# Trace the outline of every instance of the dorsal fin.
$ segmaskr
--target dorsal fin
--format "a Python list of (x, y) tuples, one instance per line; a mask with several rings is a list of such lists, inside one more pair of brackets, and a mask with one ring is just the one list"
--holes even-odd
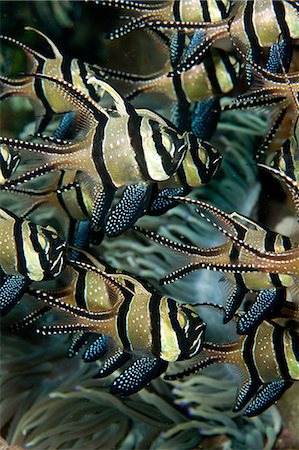
[(93, 76), (88, 79), (87, 83), (90, 84), (95, 84), (100, 86), (103, 90), (109, 94), (109, 96), (113, 99), (113, 103), (116, 109), (120, 116), (126, 117), (130, 115), (135, 115), (136, 113), (135, 108), (127, 101), (110, 85), (108, 83)]
[(55, 86), (57, 90), (66, 102), (70, 104), (70, 108), (67, 112), (73, 111), (77, 114), (75, 120), (78, 125), (81, 124), (81, 128), (87, 127), (89, 129), (97, 125), (104, 118), (109, 118), (109, 116), (105, 109), (103, 108), (88, 95), (82, 92), (81, 90), (64, 80), (53, 77), (43, 74), (32, 74), (28, 75), (42, 80), (46, 83), (50, 83)]
[(35, 28), (30, 26), (26, 26), (25, 29), (27, 31), (32, 31), (38, 34), (44, 38), (46, 40), (50, 47), (52, 51), (55, 58), (56, 59), (62, 59), (63, 57), (61, 53), (56, 46), (52, 40), (43, 33)]
[(175, 125), (167, 119), (155, 112), (148, 109), (143, 109), (137, 108), (136, 111), (138, 115), (146, 118), (154, 120), (164, 126), (167, 127), (174, 129), (176, 129)]
[(122, 296), (122, 300), (124, 297), (124, 293), (130, 294), (133, 295), (134, 293), (133, 291), (128, 288), (128, 287), (116, 280), (115, 279), (112, 274), (109, 274), (91, 264), (84, 262), (80, 261), (70, 260), (69, 262), (73, 267), (78, 268), (85, 270), (89, 270), (95, 273), (107, 283), (117, 294)]

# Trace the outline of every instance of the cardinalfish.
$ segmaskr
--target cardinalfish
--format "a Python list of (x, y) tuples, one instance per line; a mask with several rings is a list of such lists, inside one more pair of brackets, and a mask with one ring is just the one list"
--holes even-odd
[(9, 189), (47, 173), (55, 171), (80, 169), (89, 179), (94, 201), (91, 217), (91, 227), (96, 231), (102, 228), (103, 221), (111, 205), (115, 192), (122, 187), (126, 187), (121, 200), (117, 205), (117, 210), (111, 211), (111, 230), (106, 232), (111, 235), (117, 235), (129, 228), (149, 205), (154, 186), (158, 183), (167, 182), (178, 172), (178, 176), (174, 178), (174, 188), (182, 177), (187, 186), (201, 185), (213, 176), (218, 169), (221, 161), (219, 154), (212, 146), (198, 139), (191, 133), (184, 132), (181, 136), (170, 122), (148, 109), (135, 109), (129, 102), (125, 100), (107, 83), (99, 80), (92, 80), (106, 91), (113, 103), (113, 109), (105, 109), (95, 102), (88, 96), (67, 82), (37, 73), (34, 77), (40, 79), (69, 102), (69, 113), (63, 117), (61, 124), (64, 129), (66, 116), (68, 121), (71, 113), (71, 122), (76, 130), (76, 138), (66, 143), (55, 137), (51, 138), (52, 142), (43, 143), (24, 141), (4, 137), (0, 138), (0, 144), (4, 144), (16, 150), (26, 152), (30, 155), (40, 155), (43, 161), (39, 166), (33, 162), (33, 169), (6, 183), (5, 188)]
[(299, 380), (299, 333), (287, 327), (283, 327), (276, 323), (269, 321), (264, 321), (247, 335), (241, 337), (239, 341), (223, 344), (217, 344), (205, 341), (202, 348), (202, 354), (206, 356), (193, 366), (177, 374), (166, 375), (164, 379), (171, 380), (180, 379), (186, 376), (199, 371), (208, 366), (219, 363), (225, 363), (237, 365), (241, 369), (244, 381), (239, 393), (233, 410), (237, 412), (245, 408), (243, 414), (247, 416), (254, 416), (260, 414), (276, 402), (293, 383)]
[[(41, 32), (31, 27), (27, 27), (24, 29), (33, 31), (41, 36), (49, 45), (52, 51), (53, 56), (49, 58), (30, 48), (12, 37), (1, 35), (0, 38), (4, 41), (14, 44), (23, 49), (28, 59), (31, 66), (28, 75), (40, 73), (52, 76), (66, 81), (72, 84), (78, 88), (84, 93), (89, 95), (97, 102), (100, 98), (100, 94), (92, 84), (88, 83), (88, 79), (94, 74), (90, 65), (78, 59), (72, 59), (62, 54), (51, 40)], [(16, 78), (11, 78), (0, 76), (0, 101), (15, 95), (25, 97), (29, 99), (33, 105), (37, 121), (37, 128), (39, 132), (43, 131), (51, 120), (54, 115), (68, 111), (68, 105), (60, 95), (41, 79), (26, 75)]]
[[(179, 129), (187, 129), (190, 105), (195, 102), (199, 102), (206, 101), (212, 97), (230, 93), (237, 85), (239, 81), (240, 67), (239, 61), (231, 54), (219, 49), (212, 49), (209, 56), (202, 63), (195, 66), (180, 75), (172, 77), (168, 76), (169, 72), (173, 70), (173, 66), (171, 62), (176, 56), (171, 55), (170, 60), (167, 61), (162, 69), (153, 74), (147, 75), (141, 75), (119, 71), (114, 69), (102, 68), (98, 70), (94, 70), (97, 77), (106, 79), (110, 82), (116, 81), (120, 85), (121, 89), (126, 89), (125, 99), (131, 100), (142, 94), (162, 94), (166, 100), (172, 103), (172, 119)], [(209, 138), (213, 131), (213, 119), (216, 125), (218, 121), (213, 118), (207, 124), (206, 135), (203, 137), (203, 124), (201, 124), (201, 132), (198, 137)], [(194, 130), (194, 122), (199, 113), (199, 107), (195, 105), (195, 111), (191, 119), (192, 125), (191, 129)], [(180, 43), (174, 52), (179, 53)], [(171, 43), (170, 47), (171, 53), (175, 46)], [(213, 109), (215, 109), (214, 103), (212, 101)], [(178, 115), (183, 117), (176, 118)], [(187, 116), (187, 120), (183, 118)]]
[(109, 34), (111, 39), (122, 36), (133, 30), (146, 27), (151, 29), (176, 30), (193, 35), (190, 45), (176, 69), (177, 74), (188, 70), (203, 59), (208, 48), (224, 39), (229, 39), (235, 48), (245, 54), (250, 53), (256, 63), (261, 63), (260, 58), (277, 40), (280, 36), (291, 45), (293, 41), (299, 38), (299, 12), (296, 2), (285, 0), (280, 1), (270, 0), (245, 0), (235, 3), (234, 7), (228, 10), (228, 17), (223, 20), (212, 23), (201, 23), (196, 20), (188, 21), (165, 19), (150, 19), (145, 17), (143, 21), (133, 21)]
[(170, 61), (167, 62), (162, 69), (155, 73), (150, 75), (140, 75), (102, 67), (98, 68), (95, 72), (98, 78), (106, 79), (110, 82), (113, 80), (118, 80), (129, 89), (124, 98), (131, 100), (141, 94), (154, 93), (163, 94), (170, 102), (177, 102), (183, 94), (189, 103), (195, 102), (216, 95), (228, 94), (237, 84), (240, 71), (240, 63), (234, 56), (220, 49), (212, 49), (210, 57), (202, 63), (181, 74), (180, 79), (180, 91), (172, 78), (168, 76), (172, 68)]
[(155, 1), (134, 1), (130, 0), (126, 1), (116, 0), (85, 0), (104, 6), (112, 6), (138, 14), (124, 25), (119, 27), (108, 36), (112, 39), (123, 36), (132, 31), (148, 27), (150, 23), (161, 24), (162, 30), (164, 22), (168, 22), (172, 23), (174, 21), (180, 23), (189, 22), (206, 23), (204, 22), (215, 23), (220, 22), (228, 16), (232, 5), (231, 0), (207, 0), (203, 1), (197, 0), (177, 0)]
[[(278, 305), (285, 305), (285, 294), (278, 289), (283, 287), (288, 289), (293, 302), (297, 303), (299, 264), (299, 254), (298, 245), (286, 236), (276, 233), (237, 213), (228, 214), (213, 206), (203, 202), (181, 197), (173, 197), (181, 202), (197, 206), (199, 214), (228, 238), (226, 243), (212, 248), (202, 248), (174, 242), (156, 234), (139, 228), (136, 229), (158, 243), (187, 255), (190, 259), (190, 263), (166, 276), (162, 281), (165, 284), (172, 282), (196, 270), (207, 269), (226, 273), (229, 288), (224, 321), (229, 321), (240, 306), (246, 294), (251, 291), (259, 292), (254, 308), (254, 314), (245, 315), (237, 330), (241, 333), (246, 332), (258, 323)], [(298, 209), (298, 187), (293, 180), (283, 176), (293, 196)], [(221, 223), (221, 225), (207, 216), (205, 212), (210, 214)], [(266, 170), (279, 175), (273, 167)], [(267, 293), (267, 289), (272, 289), (271, 294)]]
[(34, 188), (27, 188), (18, 187), (6, 189), (6, 186), (3, 187), (3, 192), (20, 196), (24, 201), (19, 206), (19, 211), (23, 218), (29, 219), (34, 214), (37, 209), (45, 207), (50, 207), (57, 211), (56, 217), (59, 217), (62, 227), (65, 231), (66, 238), (72, 222), (88, 220), (91, 216), (93, 204), (93, 192), (89, 188), (89, 180), (85, 175), (76, 171), (68, 170), (62, 171), (57, 177), (51, 177), (51, 183), (42, 189)]
[[(299, 138), (298, 129), (295, 134), (285, 141), (281, 149), (276, 152), (271, 164), (274, 168), (286, 174), (290, 178), (299, 183), (299, 145), (298, 138)], [(297, 120), (297, 129), (298, 125), (299, 120)]]
[[(155, 293), (149, 285), (125, 273), (115, 271), (84, 252), (80, 252), (84, 256), (84, 261), (70, 260), (67, 267), (71, 280), (66, 287), (53, 291), (31, 290), (32, 295), (47, 305), (67, 314), (66, 323), (40, 327), (39, 332), (43, 334), (80, 333), (95, 333), (100, 335), (84, 354), (85, 361), (94, 361), (102, 357), (107, 348), (107, 336), (111, 339), (110, 352), (96, 377), (105, 377), (126, 364), (129, 366), (112, 382), (111, 393), (118, 395), (130, 395), (140, 390), (152, 380), (166, 370), (170, 362), (187, 360), (197, 355), (201, 349), (206, 325), (190, 305), (182, 305), (171, 299)], [(27, 320), (32, 322), (32, 313)]]
[(1, 282), (0, 291), (0, 311), (2, 315), (8, 313), (11, 309), (21, 298), (30, 283), (37, 281), (46, 281), (57, 277), (62, 271), (65, 265), (66, 251), (66, 245), (60, 238), (51, 226), (43, 227), (22, 218), (19, 218), (5, 209), (0, 208), (0, 225), (1, 229), (0, 244), (0, 278)]

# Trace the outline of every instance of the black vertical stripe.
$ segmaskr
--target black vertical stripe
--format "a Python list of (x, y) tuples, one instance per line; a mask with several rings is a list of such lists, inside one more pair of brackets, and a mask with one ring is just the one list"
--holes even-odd
[(93, 100), (97, 101), (99, 100), (99, 96), (96, 91), (96, 90), (92, 84), (88, 84), (87, 75), (87, 71), (84, 62), (80, 60), (76, 60), (77, 63), (79, 68), (80, 77), (82, 81), (89, 93), (89, 94)]
[(73, 82), (71, 69), (72, 59), (66, 56), (63, 56), (61, 66), (61, 70), (63, 77), (63, 79), (69, 83), (74, 84)]
[(186, 349), (187, 342), (185, 334), (182, 329), (179, 323), (177, 315), (178, 315), (178, 310), (176, 302), (174, 300), (168, 299), (167, 302), (170, 313), (169, 316), (172, 328), (176, 335), (180, 352), (181, 356), (182, 355), (186, 352), (187, 348)]
[(180, 181), (180, 184), (184, 187), (189, 188), (189, 186), (187, 182), (186, 175), (183, 166), (183, 164), (181, 164), (177, 170), (177, 172), (176, 172)]
[(225, 19), (228, 15), (229, 10), (230, 8), (225, 5), (222, 0), (216, 0), (217, 5), (219, 10), (221, 14), (222, 19)]
[(157, 153), (160, 156), (162, 164), (164, 170), (167, 175), (171, 175), (173, 172), (173, 167), (172, 158), (171, 156), (164, 146), (162, 140), (162, 132), (158, 123), (151, 120), (149, 120), (149, 124), (152, 130), (153, 135), (153, 139)]
[(160, 357), (161, 353), (161, 332), (160, 327), (161, 323), (160, 316), (160, 310), (161, 296), (154, 294), (153, 293), (149, 301), (149, 308), (151, 324), (152, 340), (152, 352), (155, 356)]
[(47, 270), (49, 266), (49, 262), (46, 257), (45, 254), (44, 250), (41, 246), (40, 242), (38, 240), (38, 233), (37, 225), (30, 222), (28, 224), (30, 231), (30, 238), (33, 248), (38, 255), (43, 272), (47, 273), (47, 276), (51, 275), (49, 273), (48, 275)]
[(139, 115), (129, 116), (128, 123), (128, 133), (130, 138), (130, 142), (132, 147), (134, 151), (136, 160), (144, 177), (148, 180), (150, 177), (148, 171), (146, 162), (144, 154), (141, 132), (141, 127), (142, 119)]
[(289, 332), (292, 342), (292, 349), (294, 353), (297, 363), (299, 363), (299, 334), (294, 331), (290, 329), (289, 328)]
[(283, 144), (282, 153), (285, 165), (285, 173), (290, 177), (295, 180), (295, 172), (294, 161), (292, 153), (290, 147), (290, 141), (289, 139)]
[[(197, 139), (193, 133), (189, 133), (190, 148), (190, 152), (192, 157), (193, 162), (197, 170), (197, 172), (202, 183), (204, 183), (208, 181), (206, 166), (201, 160), (199, 157), (199, 148), (198, 148), (200, 144), (197, 141)], [(205, 143), (206, 148), (209, 144)]]
[[(275, 250), (275, 243), (278, 236), (276, 233), (266, 229), (265, 233), (264, 242), (265, 250), (267, 251), (274, 252)], [(282, 287), (282, 283), (281, 282), (278, 274), (270, 273), (269, 274), (270, 278), (273, 285), (273, 286), (278, 287)]]
[(76, 303), (77, 306), (87, 310), (87, 306), (86, 302), (85, 293), (86, 277), (88, 273), (88, 271), (80, 270), (76, 269), (77, 273), (78, 273), (78, 277), (76, 285), (75, 297)]
[(80, 187), (79, 183), (75, 183), (75, 187), (76, 191), (77, 202), (83, 214), (87, 217), (89, 216), (84, 200), (84, 198), (81, 187)]
[(287, 236), (282, 236), (282, 240), (283, 246), (285, 250), (290, 250), (292, 248), (292, 244), (290, 240)]
[(246, 5), (243, 14), (243, 18), (244, 30), (249, 42), (249, 43), (252, 53), (253, 60), (257, 63), (259, 63), (260, 55), (262, 51), (262, 49), (259, 44), (253, 24), (253, 13), (255, 0), (246, 0)]
[[(219, 52), (221, 59), (225, 66), (225, 68), (231, 79), (233, 86), (235, 86), (238, 80), (237, 74), (233, 64), (231, 62), (228, 55), (225, 51), (219, 50)], [(240, 63), (236, 62), (236, 66), (237, 65)]]
[(130, 351), (131, 349), (131, 344), (128, 336), (127, 323), (127, 317), (129, 313), (129, 309), (130, 305), (134, 298), (135, 297), (129, 296), (125, 296), (124, 300), (119, 308), (117, 318), (117, 328), (119, 337), (122, 343), (123, 347), (125, 351)]
[(200, 0), (200, 4), (204, 21), (205, 22), (211, 22), (211, 19), (209, 11), (210, 0)]
[(268, 251), (272, 252), (275, 251), (275, 244), (277, 236), (277, 234), (276, 233), (269, 230), (266, 230), (265, 233), (264, 242), (265, 250)]
[(281, 1), (273, 0), (272, 2), (276, 17), (276, 20), (280, 29), (284, 40), (287, 41), (290, 39), (290, 33), (288, 25), (286, 21), (285, 10), (285, 6), (283, 1)]
[(243, 353), (242, 351), (243, 360), (249, 371), (251, 377), (251, 381), (254, 383), (260, 384), (261, 380), (259, 374), (258, 369), (255, 364), (254, 358), (253, 351), (254, 342), (257, 337), (257, 330), (255, 330), (255, 331), (246, 336), (243, 343)]
[(175, 21), (183, 21), (183, 19), (184, 18), (180, 17), (180, 5), (183, 0), (174, 0), (173, 5), (173, 16)]
[(111, 177), (105, 165), (103, 153), (104, 149), (103, 148), (103, 142), (105, 135), (105, 131), (108, 120), (109, 119), (103, 116), (101, 122), (97, 125), (95, 134), (93, 139), (92, 156), (93, 161), (104, 186), (105, 187), (115, 187)]
[[(34, 81), (34, 86), (36, 95), (42, 103), (45, 109), (46, 113), (45, 112), (45, 117), (42, 121), (40, 126), (41, 126), (43, 121), (45, 124), (49, 123), (49, 119), (48, 118), (52, 116), (54, 112), (49, 103), (44, 93), (43, 84), (42, 86), (43, 79), (35, 76)], [(39, 73), (43, 74), (44, 65), (45, 61), (40, 61), (37, 68), (36, 72)]]
[(222, 93), (216, 74), (215, 65), (212, 56), (211, 50), (208, 50), (206, 54), (207, 55), (203, 61), (206, 73), (208, 77), (209, 81), (211, 85), (213, 94), (222, 94)]
[(274, 287), (283, 287), (283, 285), (278, 274), (270, 273), (269, 275), (271, 282)]
[(22, 226), (23, 220), (19, 219), (15, 219), (14, 228), (14, 236), (16, 248), (17, 264), (17, 269), (19, 273), (23, 275), (27, 278), (28, 277), (27, 270), (26, 260), (24, 250), (23, 243)]
[[(230, 254), (230, 261), (234, 263), (234, 262), (238, 262), (239, 257), (240, 253), (240, 247), (233, 243), (232, 246)], [(244, 240), (247, 232), (246, 228), (235, 224), (233, 225), (237, 232), (237, 236), (239, 238), (237, 239)], [(242, 284), (243, 282), (243, 277), (241, 276), (240, 277), (242, 280)], [(235, 277), (236, 279), (236, 275), (242, 275), (240, 274), (236, 274)]]
[(182, 86), (182, 82), (181, 77), (183, 77), (185, 75), (183, 74), (178, 75), (175, 71), (173, 76), (172, 81), (175, 92), (178, 102), (184, 105), (189, 106), (189, 103), (186, 97), (186, 95), (184, 91)]
[(277, 325), (274, 326), (273, 335), (273, 347), (274, 345), (275, 354), (279, 367), (282, 376), (285, 380), (289, 380), (290, 378), (288, 367), (287, 365), (283, 337), (284, 339), (284, 334), (286, 331), (286, 329)]

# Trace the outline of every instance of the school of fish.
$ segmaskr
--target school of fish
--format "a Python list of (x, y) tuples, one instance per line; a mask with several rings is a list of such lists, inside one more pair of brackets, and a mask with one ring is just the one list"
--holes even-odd
[[(11, 46), (26, 54), (29, 70), (15, 77), (0, 75), (0, 101), (20, 96), (30, 101), (35, 115), (35, 133), (24, 139), (0, 135), (0, 200), (7, 199), (19, 209), (0, 207), (0, 312), (5, 317), (25, 295), (32, 299), (32, 311), (14, 325), (18, 331), (32, 324), (40, 335), (68, 333), (73, 337), (67, 355), (73, 358), (84, 346), (83, 361), (102, 363), (94, 378), (105, 377), (120, 369), (110, 386), (111, 393), (120, 397), (135, 394), (160, 375), (169, 382), (192, 374), (218, 362), (239, 366), (243, 382), (233, 410), (248, 416), (258, 415), (274, 404), (299, 377), (299, 65), (299, 3), (294, 0), (135, 0), (85, 0), (108, 12), (112, 8), (126, 13), (125, 22), (110, 32), (108, 39), (125, 39), (129, 33), (146, 33), (157, 41), (167, 55), (163, 67), (154, 73), (140, 74), (92, 64), (64, 54), (43, 31), (26, 26), (25, 33), (34, 33), (51, 49), (52, 57), (45, 56), (11, 36), (1, 35), (1, 47)], [(295, 233), (287, 236), (237, 212), (228, 212), (205, 202), (188, 198), (188, 194), (216, 178), (224, 155), (209, 143), (225, 110), (262, 107), (268, 112), (269, 128), (255, 153), (259, 170), (278, 180), (292, 204)], [(104, 239), (116, 237), (130, 229), (167, 248), (185, 255), (186, 264), (165, 275), (160, 284), (171, 283), (199, 269), (223, 272), (226, 289), (226, 308), (213, 304), (207, 305), (210, 310), (223, 312), (223, 323), (235, 322), (239, 340), (217, 344), (206, 340), (205, 332), (208, 325), (200, 316), (201, 307), (172, 299), (158, 292), (148, 283), (93, 256), (92, 249)], [(179, 204), (196, 209), (199, 218), (208, 222), (225, 237), (225, 242), (215, 247), (203, 248), (174, 241), (134, 225), (144, 215), (160, 215)], [(172, 112), (166, 117), (152, 107), (151, 98), (157, 94)], [(61, 320), (44, 326), (40, 321), (53, 310)], [(52, 211), (47, 227), (37, 223), (40, 211)], [(176, 373), (172, 364), (179, 361), (187, 366)]]

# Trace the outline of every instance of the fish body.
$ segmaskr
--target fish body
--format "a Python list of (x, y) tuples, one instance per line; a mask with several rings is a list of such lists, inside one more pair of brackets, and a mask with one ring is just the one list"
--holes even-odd
[(37, 73), (46, 74), (56, 78), (61, 79), (73, 84), (86, 94), (90, 95), (95, 101), (99, 101), (100, 95), (88, 82), (88, 78), (94, 74), (88, 64), (75, 58), (71, 59), (61, 53), (51, 39), (41, 32), (31, 27), (27, 27), (24, 29), (33, 31), (41, 36), (49, 45), (52, 51), (53, 57), (49, 58), (13, 38), (1, 34), (0, 38), (2, 41), (11, 43), (23, 49), (28, 59), (31, 66), (27, 75), (16, 78), (0, 77), (0, 101), (15, 95), (24, 97), (29, 99), (33, 106), (36, 117), (38, 131), (43, 131), (54, 115), (68, 111), (69, 105), (64, 99), (53, 90), (49, 84), (40, 79), (30, 76)]
[[(35, 76), (48, 82), (52, 90), (58, 90), (68, 103), (73, 115), (72, 123), (76, 131), (75, 137), (68, 142), (54, 136), (51, 143), (40, 143), (0, 137), (0, 142), (18, 151), (40, 155), (43, 161), (37, 166), (17, 178), (6, 183), (7, 190), (51, 171), (69, 171), (78, 170), (88, 177), (94, 197), (92, 216), (92, 226), (97, 229), (102, 228), (103, 220), (110, 207), (115, 191), (121, 187), (126, 187), (125, 197), (116, 214), (119, 219), (120, 227), (114, 222), (111, 226), (111, 233), (118, 234), (128, 228), (142, 213), (148, 205), (154, 183), (169, 181), (183, 164), (182, 177), (187, 170), (186, 184), (190, 186), (200, 185), (206, 182), (216, 173), (221, 161), (220, 154), (208, 144), (196, 139), (192, 133), (184, 132), (181, 136), (173, 125), (154, 112), (144, 109), (136, 109), (119, 95), (108, 83), (97, 80), (93, 80), (113, 99), (114, 110), (106, 110), (80, 91), (65, 81), (42, 75)], [(174, 176), (172, 184), (177, 185), (178, 181)], [(121, 221), (123, 215), (125, 223)]]
[[(102, 335), (112, 337), (113, 346), (97, 377), (106, 376), (129, 361), (131, 365), (120, 374), (114, 381), (111, 388), (113, 393), (120, 395), (128, 395), (139, 390), (160, 374), (165, 371), (169, 362), (188, 359), (199, 353), (202, 346), (205, 324), (190, 305), (181, 305), (169, 298), (156, 294), (150, 286), (128, 274), (111, 269), (107, 265), (85, 253), (84, 262), (79, 260), (71, 260), (68, 269), (71, 279), (67, 287), (52, 292), (39, 290), (31, 291), (33, 295), (46, 304), (69, 315), (66, 324), (45, 326), (40, 329), (41, 334), (80, 333), (95, 333), (101, 335), (98, 339), (102, 343)], [(98, 351), (98, 346), (93, 343), (88, 353)], [(138, 365), (140, 370), (134, 375), (134, 368)], [(91, 360), (96, 360), (95, 356), (90, 356)], [(129, 379), (133, 383), (128, 387)], [(149, 368), (144, 374), (145, 367)]]
[(299, 357), (298, 348), (299, 336), (297, 332), (287, 327), (283, 327), (273, 322), (264, 321), (247, 335), (243, 337), (238, 341), (223, 345), (211, 343), (205, 343), (202, 350), (208, 355), (191, 368), (178, 374), (166, 376), (167, 379), (176, 379), (198, 371), (209, 365), (216, 363), (226, 363), (238, 365), (242, 370), (244, 382), (238, 394), (234, 410), (239, 411), (245, 408), (243, 414), (247, 416), (254, 416), (261, 413), (275, 403), (292, 384), (299, 379)]
[(1, 250), (0, 263), (3, 272), (7, 275), (20, 275), (31, 281), (39, 281), (54, 278), (60, 274), (65, 264), (65, 256), (66, 244), (61, 240), (52, 227), (42, 227), (24, 219), (19, 218), (2, 207), (0, 212), (1, 230), (0, 246)]
[[(245, 314), (244, 318), (239, 327), (239, 332), (243, 333), (260, 323), (264, 317), (285, 305), (287, 290), (291, 296), (292, 301), (297, 304), (298, 297), (299, 255), (298, 243), (285, 236), (267, 229), (256, 222), (236, 213), (228, 214), (215, 207), (202, 202), (181, 197), (174, 197), (174, 200), (195, 205), (199, 208), (198, 213), (206, 220), (214, 225), (228, 239), (224, 244), (211, 248), (203, 248), (177, 243), (151, 232), (136, 228), (155, 242), (187, 255), (190, 260), (188, 264), (181, 268), (174, 271), (163, 278), (162, 283), (167, 284), (185, 276), (196, 270), (205, 269), (224, 272), (229, 283), (229, 287), (225, 317), (225, 322), (229, 321), (240, 306), (246, 294), (252, 291), (258, 294), (252, 310)], [(299, 189), (298, 183), (279, 170), (265, 166), (261, 166), (285, 183), (293, 198), (297, 214), (299, 209), (298, 196)], [(215, 219), (211, 219), (206, 213), (211, 214)]]
[(97, 73), (97, 76), (111, 82), (115, 80), (120, 82), (122, 87), (126, 87), (127, 92), (125, 97), (130, 100), (141, 94), (159, 93), (164, 95), (169, 101), (174, 102), (181, 101), (182, 95), (190, 103), (199, 101), (214, 95), (219, 95), (229, 93), (236, 85), (238, 80), (240, 69), (240, 64), (234, 56), (219, 49), (213, 49), (209, 58), (187, 71), (182, 73), (179, 77), (179, 81), (172, 77), (167, 76), (173, 69), (172, 65), (168, 61), (160, 71), (151, 75), (141, 75), (100, 67)]
[(268, 51), (271, 46), (276, 43), (281, 35), (288, 43), (297, 40), (299, 36), (299, 12), (296, 3), (285, 0), (280, 1), (266, 0), (245, 0), (235, 4), (228, 12), (228, 17), (219, 22), (211, 23), (207, 22), (201, 23), (197, 21), (165, 20), (150, 19), (146, 18), (142, 21), (134, 20), (128, 24), (120, 27), (110, 34), (111, 38), (119, 37), (135, 29), (147, 27), (152, 29), (175, 30), (193, 35), (189, 46), (186, 50), (175, 70), (178, 73), (188, 70), (193, 66), (201, 62), (206, 54), (207, 49), (221, 41), (229, 39), (232, 45), (238, 53), (245, 54), (251, 53), (255, 62), (260, 64), (263, 53)]

